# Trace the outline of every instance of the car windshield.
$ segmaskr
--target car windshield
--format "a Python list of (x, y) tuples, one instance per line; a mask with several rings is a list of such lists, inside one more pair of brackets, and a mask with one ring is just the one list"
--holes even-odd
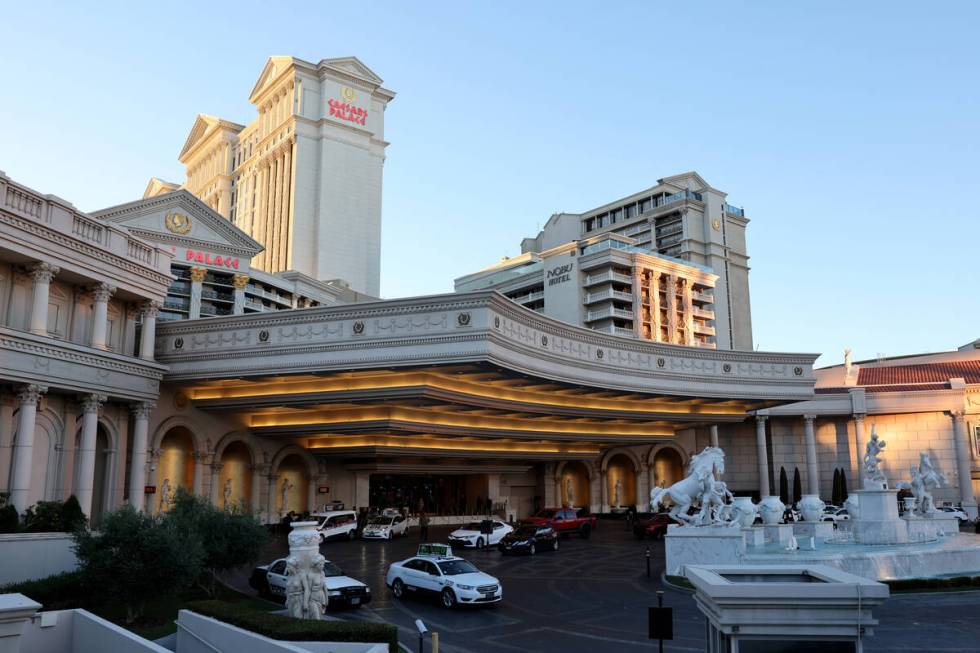
[(324, 575), (327, 577), (337, 577), (345, 575), (341, 568), (329, 561), (324, 562)]
[(369, 525), (386, 526), (390, 525), (393, 521), (392, 518), (384, 517), (375, 517), (370, 519), (368, 523)]
[(465, 560), (449, 560), (451, 561), (439, 562), (438, 564), (444, 575), (450, 576), (455, 575), (478, 572), (478, 569), (471, 563)]
[(478, 522), (472, 522), (464, 525), (460, 530), (477, 531), (481, 531), (481, 524)]
[(535, 536), (537, 529), (534, 527), (523, 527), (515, 530), (512, 535), (515, 538), (520, 539), (524, 539), (529, 538)]
[(557, 511), (554, 510), (541, 510), (534, 516), (545, 519), (550, 519), (554, 517)]

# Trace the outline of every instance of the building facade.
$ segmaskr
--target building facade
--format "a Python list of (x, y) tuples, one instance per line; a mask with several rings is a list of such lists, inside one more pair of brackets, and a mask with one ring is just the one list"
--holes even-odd
[[(268, 273), (292, 270), (318, 280), (344, 279), (354, 291), (377, 296), (380, 290), (380, 251), (382, 176), (385, 154), (384, 111), (395, 94), (381, 86), (382, 80), (354, 57), (326, 59), (315, 64), (291, 57), (270, 57), (249, 97), (259, 114), (248, 126), (204, 114), (198, 116), (178, 157), (187, 169), (185, 188), (266, 248), (255, 257), (254, 267)], [(147, 187), (147, 194), (173, 190), (173, 184), (154, 179)]]
[[(521, 246), (522, 254), (542, 253), (575, 241), (587, 240), (602, 234), (613, 234), (627, 238), (632, 246), (655, 255), (679, 260), (698, 269), (706, 269), (715, 276), (711, 318), (705, 317), (713, 331), (710, 335), (715, 346), (722, 349), (752, 350), (753, 346), (748, 275), (749, 271), (745, 232), (748, 220), (743, 209), (726, 203), (727, 194), (713, 188), (694, 171), (660, 179), (655, 186), (583, 213), (562, 213), (551, 216), (538, 236), (523, 239)], [(574, 315), (575, 309), (570, 306), (561, 312)], [(467, 288), (469, 279), (482, 273), (462, 277)], [(642, 337), (642, 328), (633, 330)], [(702, 331), (700, 336), (709, 336), (708, 332)]]
[(715, 283), (718, 277), (708, 269), (638, 247), (635, 239), (612, 233), (603, 234), (574, 241), (540, 252), (527, 252), (480, 272), (455, 279), (457, 293), (487, 288), (497, 290), (521, 305), (554, 318), (606, 333), (673, 344), (716, 348), (714, 301)]

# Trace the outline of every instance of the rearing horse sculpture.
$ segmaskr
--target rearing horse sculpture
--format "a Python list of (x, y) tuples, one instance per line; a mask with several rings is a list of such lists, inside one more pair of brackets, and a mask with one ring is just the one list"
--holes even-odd
[(716, 485), (714, 473), (720, 475), (724, 473), (724, 453), (720, 448), (708, 446), (699, 454), (693, 455), (688, 466), (688, 473), (686, 478), (666, 488), (658, 487), (653, 488), (650, 493), (650, 512), (656, 512), (668, 497), (673, 505), (669, 515), (676, 520), (687, 524), (699, 524), (709, 517), (703, 509), (697, 516), (688, 515), (691, 505), (701, 506), (705, 496), (710, 496)]

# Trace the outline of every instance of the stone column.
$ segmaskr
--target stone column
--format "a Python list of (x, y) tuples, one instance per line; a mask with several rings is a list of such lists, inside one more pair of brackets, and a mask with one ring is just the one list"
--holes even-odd
[(234, 298), (233, 315), (244, 315), (245, 297), (245, 289), (249, 280), (249, 276), (244, 274), (235, 274), (233, 277), (234, 292), (233, 296)]
[(317, 509), (316, 505), (319, 476), (311, 476), (308, 482), (308, 486), (307, 491), (308, 493), (307, 502), (308, 509), (311, 513)]
[(542, 468), (542, 482), (544, 507), (558, 507), (559, 499), (555, 494), (556, 483), (555, 482), (555, 463), (548, 462), (544, 464)]
[(225, 507), (223, 497), (223, 488), (220, 482), (220, 475), (223, 468), (224, 464), (219, 462), (212, 462), (209, 466), (210, 473), (207, 494), (208, 501), (214, 505), (221, 508)]
[(265, 480), (266, 507), (267, 523), (278, 523), (279, 517), (275, 499), (275, 484), (279, 477), (278, 475), (272, 474), (270, 468), (270, 473), (266, 475)]
[(354, 505), (351, 509), (358, 510), (363, 507), (369, 507), (370, 499), (370, 473), (365, 471), (356, 471), (354, 475)]
[(962, 508), (971, 519), (976, 519), (978, 515), (977, 503), (973, 491), (971, 469), (971, 456), (965, 422), (965, 415), (963, 409), (949, 412), (953, 422), (953, 433), (957, 466), (957, 472)]
[(609, 500), (608, 493), (608, 470), (600, 469), (597, 475), (600, 484), (599, 503), (600, 507), (598, 512), (609, 512), (609, 508), (608, 504)]
[(819, 496), (820, 492), (819, 471), (816, 449), (815, 433), (814, 426), (816, 415), (804, 415), (805, 454), (806, 458), (808, 494)]
[(603, 495), (602, 484), (603, 476), (601, 472), (590, 475), (590, 495), (588, 503), (583, 505), (588, 505), (591, 512), (602, 512), (602, 493)]
[(82, 407), (83, 417), (81, 439), (78, 455), (79, 459), (78, 476), (75, 494), (82, 511), (87, 517), (91, 517), (94, 486), (95, 459), (99, 411), (102, 404), (106, 399), (105, 395), (91, 394), (81, 398), (80, 402)]
[(693, 309), (692, 286), (690, 279), (683, 279), (683, 293), (682, 297), (683, 301), (683, 312), (685, 344), (691, 346), (695, 343), (693, 328), (694, 328)]
[(710, 443), (712, 447), (719, 447), (719, 431), (717, 425), (710, 425)]
[(199, 496), (203, 496), (203, 476), (204, 468), (206, 464), (207, 454), (206, 452), (195, 451), (191, 454), (194, 460), (193, 479), (193, 494)]
[(864, 426), (865, 414), (854, 414), (853, 416), (855, 427), (855, 443), (857, 463), (856, 468), (856, 474), (852, 481), (853, 489), (860, 489), (864, 487), (863, 482), (864, 473), (863, 472), (863, 462), (865, 453), (866, 445), (864, 433)]
[(48, 330), (47, 320), (48, 314), (50, 283), (59, 272), (59, 268), (50, 264), (41, 262), (33, 265), (27, 270), (33, 281), (33, 297), (29, 331), (39, 335), (48, 335)]
[(108, 313), (108, 301), (116, 289), (105, 283), (100, 283), (91, 287), (90, 290), (93, 300), (93, 319), (90, 345), (95, 348), (102, 349), (107, 349)]
[(18, 415), (18, 425), (12, 451), (12, 461), (9, 503), (20, 511), (24, 511), (29, 507), (27, 503), (30, 486), (34, 435), (36, 422), (36, 413), (37, 405), (41, 395), (47, 391), (47, 387), (32, 384), (19, 387), (18, 393), (19, 410)]
[(154, 361), (155, 335), (155, 323), (160, 307), (160, 303), (155, 301), (145, 301), (142, 306), (142, 325), (139, 358), (146, 360)]
[(644, 504), (649, 502), (649, 487), (648, 483), (649, 477), (648, 472), (643, 469), (645, 465), (641, 465), (640, 469), (635, 471), (635, 479), (636, 495), (635, 502), (637, 510), (641, 512), (645, 510)]
[(759, 485), (760, 499), (771, 494), (768, 466), (768, 456), (766, 440), (766, 422), (769, 417), (762, 415), (756, 415), (756, 422), (757, 451), (758, 463)]
[(667, 308), (668, 342), (674, 344), (678, 344), (676, 331), (678, 326), (677, 319), (677, 276), (670, 273), (667, 277), (667, 286), (666, 290)]
[(263, 482), (262, 465), (251, 465), (249, 469), (252, 475), (251, 486), (251, 493), (250, 502), (252, 511), (258, 516), (261, 511), (261, 494)]
[(149, 418), (156, 404), (148, 402), (141, 402), (132, 405), (131, 410), (134, 420), (133, 441), (129, 485), (129, 503), (136, 509), (141, 511), (145, 510), (144, 488), (146, 484), (146, 468), (148, 437), (148, 428)]
[(661, 316), (660, 293), (660, 279), (661, 273), (657, 271), (651, 271), (650, 276), (649, 294), (651, 310), (651, 319), (652, 339), (655, 341), (661, 341)]
[(202, 283), (204, 280), (207, 272), (206, 268), (200, 267), (190, 267), (191, 279), (191, 291), (189, 313), (189, 319), (196, 319), (200, 318), (202, 291)]
[(12, 394), (0, 394), (0, 492), (8, 492), (9, 490), (12, 449), (14, 433), (13, 420), (13, 412), (16, 405), (16, 399)]

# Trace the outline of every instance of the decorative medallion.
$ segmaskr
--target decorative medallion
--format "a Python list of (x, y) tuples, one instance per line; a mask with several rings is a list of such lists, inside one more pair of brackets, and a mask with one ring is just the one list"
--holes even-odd
[(721, 221), (718, 219), (714, 219), (711, 224), (712, 228), (716, 231), (720, 231), (721, 227)]
[(604, 355), (604, 353), (602, 349), (597, 349), (596, 353), (596, 357), (599, 359), (602, 359)]
[(494, 324), (495, 328), (499, 328), (500, 326), (500, 318), (496, 316), (494, 318)]
[(730, 364), (726, 363), (723, 366), (723, 371), (726, 373), (730, 373), (732, 368)]
[(260, 343), (261, 342), (267, 342), (269, 339), (269, 331), (267, 330), (261, 330), (258, 335)]
[(798, 376), (802, 376), (803, 372), (803, 371), (802, 367), (795, 367), (794, 370), (794, 375)]
[(347, 102), (356, 102), (357, 98), (357, 95), (354, 89), (350, 87), (342, 87), (341, 92), (341, 97)]
[(356, 321), (353, 325), (353, 333), (358, 335), (364, 333), (364, 323), (361, 321)]
[(548, 338), (546, 335), (542, 335), (541, 340), (541, 341), (542, 346), (548, 346), (548, 342), (549, 342)]
[(457, 322), (459, 326), (466, 326), (470, 324), (471, 318), (470, 313), (466, 312), (462, 312), (457, 315)]
[(174, 234), (183, 235), (187, 234), (192, 229), (192, 221), (190, 217), (186, 215), (172, 211), (168, 211), (165, 216), (165, 227)]
[(665, 365), (665, 359), (661, 357), (657, 359), (657, 366), (662, 369)]
[(184, 342), (182, 337), (177, 337), (174, 341), (174, 348), (180, 350), (178, 349), (182, 349)]
[(173, 404), (176, 410), (181, 411), (185, 409), (189, 404), (189, 399), (187, 395), (181, 392), (179, 392), (174, 395), (173, 400)]

